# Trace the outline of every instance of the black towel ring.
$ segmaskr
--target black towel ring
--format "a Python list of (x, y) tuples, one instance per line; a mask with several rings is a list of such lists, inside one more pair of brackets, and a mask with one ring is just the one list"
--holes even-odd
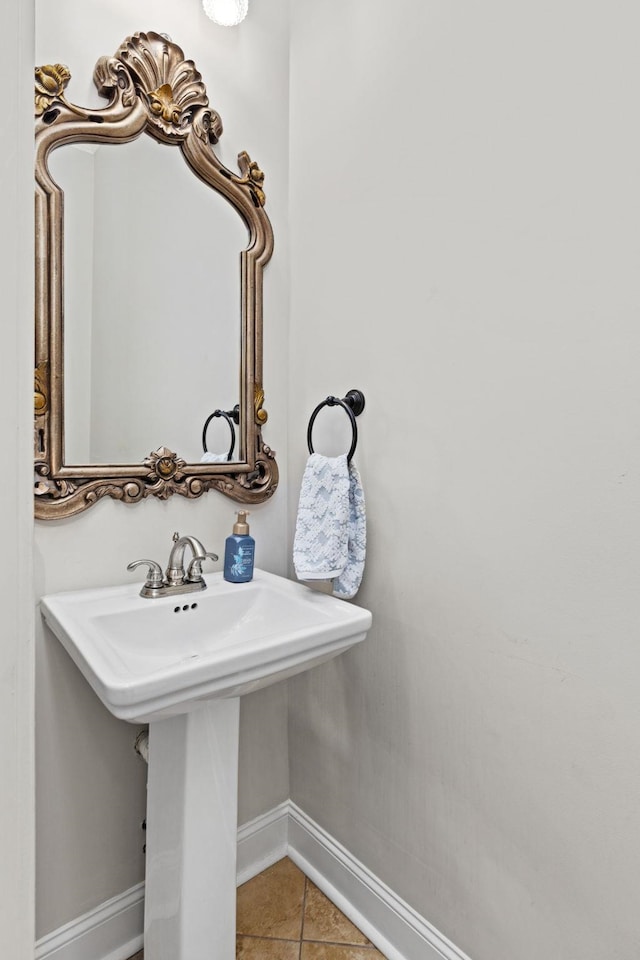
[(231, 445), (226, 460), (230, 461), (234, 452), (236, 437), (234, 423), (239, 424), (239, 405), (237, 405), (230, 411), (225, 411), (217, 408), (206, 420), (203, 428), (202, 439), (202, 444), (204, 453), (208, 452), (206, 440), (207, 429), (212, 419), (220, 417), (224, 418), (228, 423), (231, 433)]
[(365, 395), (359, 390), (349, 390), (345, 398), (338, 398), (334, 396), (329, 396), (323, 401), (317, 405), (310, 417), (307, 433), (307, 441), (309, 453), (313, 455), (312, 433), (314, 422), (321, 409), (326, 406), (341, 406), (350, 418), (352, 430), (352, 442), (347, 455), (347, 462), (350, 463), (356, 448), (358, 437), (356, 419), (365, 407)]

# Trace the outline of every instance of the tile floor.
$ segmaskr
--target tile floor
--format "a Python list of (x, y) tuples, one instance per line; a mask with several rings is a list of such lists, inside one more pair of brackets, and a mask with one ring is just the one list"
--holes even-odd
[[(289, 859), (286, 857), (237, 889), (237, 937), (236, 960), (384, 960), (383, 956), (368, 940)], [(144, 960), (141, 951), (129, 960)]]

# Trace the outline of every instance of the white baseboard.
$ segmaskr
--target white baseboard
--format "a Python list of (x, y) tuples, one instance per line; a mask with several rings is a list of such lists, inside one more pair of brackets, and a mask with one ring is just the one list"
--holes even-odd
[(241, 826), (238, 830), (237, 865), (237, 885), (244, 883), (287, 855), (290, 802), (285, 801), (270, 811)]
[(126, 960), (143, 948), (144, 908), (144, 884), (140, 883), (89, 912), (39, 940), (36, 945), (35, 960)]
[[(237, 885), (245, 882), (285, 856), (289, 856), (300, 868), (372, 942), (388, 960), (471, 960), (467, 956), (414, 910), (291, 801), (287, 801), (242, 826), (238, 829)], [(126, 960), (142, 948), (144, 884), (140, 884), (40, 940), (36, 946), (35, 960)]]
[(467, 956), (430, 924), (300, 809), (293, 803), (289, 804), (288, 855), (300, 868), (351, 921), (363, 932), (388, 960), (471, 960)]

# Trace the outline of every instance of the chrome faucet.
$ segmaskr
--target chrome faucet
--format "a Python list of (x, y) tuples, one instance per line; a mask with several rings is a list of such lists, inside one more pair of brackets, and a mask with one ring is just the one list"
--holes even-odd
[[(217, 555), (207, 551), (201, 542), (194, 536), (181, 536), (176, 531), (173, 536), (173, 545), (170, 553), (168, 565), (164, 577), (160, 566), (156, 561), (144, 559), (133, 561), (126, 567), (130, 572), (145, 563), (148, 568), (147, 578), (140, 592), (141, 597), (156, 598), (206, 589), (206, 583), (202, 575), (202, 564), (206, 559), (219, 560)], [(185, 550), (188, 545), (193, 555), (185, 573), (184, 562)]]

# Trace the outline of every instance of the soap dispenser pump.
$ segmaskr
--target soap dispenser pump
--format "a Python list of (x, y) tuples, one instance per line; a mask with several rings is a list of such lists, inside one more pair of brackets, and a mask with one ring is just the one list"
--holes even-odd
[(240, 510), (237, 514), (237, 520), (233, 527), (233, 533), (225, 540), (224, 579), (231, 582), (241, 583), (250, 581), (253, 577), (255, 542), (249, 534), (249, 525), (246, 520), (248, 512)]

